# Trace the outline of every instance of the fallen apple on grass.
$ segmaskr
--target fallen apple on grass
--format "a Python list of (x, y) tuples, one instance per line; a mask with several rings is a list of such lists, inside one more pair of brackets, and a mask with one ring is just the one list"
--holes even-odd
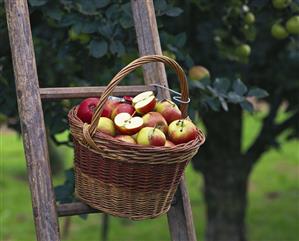
[(176, 120), (180, 119), (182, 115), (180, 110), (177, 105), (173, 102), (169, 100), (165, 99), (157, 103), (155, 109), (158, 112), (164, 117), (168, 124)]
[(97, 127), (98, 130), (106, 134), (111, 136), (115, 136), (115, 128), (114, 124), (112, 120), (106, 117), (100, 117)]
[(78, 108), (77, 113), (78, 118), (82, 120), (85, 123), (89, 123), (90, 125), (94, 111), (99, 101), (99, 98), (86, 98), (88, 99), (84, 99), (80, 104)]
[(165, 133), (167, 135), (168, 125), (165, 119), (160, 113), (156, 112), (149, 112), (142, 117), (144, 122), (144, 127), (155, 127), (159, 129)]
[(156, 102), (156, 98), (153, 92), (154, 91), (147, 91), (142, 93), (141, 93), (136, 96), (132, 99), (132, 104), (134, 107), (137, 113), (141, 114), (145, 114), (151, 111), (155, 108)]
[(197, 135), (197, 129), (195, 125), (190, 120), (186, 119), (181, 119), (179, 120), (173, 121), (169, 126), (168, 130), (168, 134), (169, 140), (176, 144), (186, 143), (192, 140), (196, 139)]
[(137, 143), (141, 145), (150, 146), (164, 146), (166, 141), (166, 137), (164, 133), (160, 130), (158, 128), (150, 127), (143, 127), (139, 132), (137, 136)]
[(120, 113), (127, 113), (131, 115), (133, 115), (133, 114), (135, 111), (134, 107), (131, 105), (126, 103), (122, 103), (122, 104), (117, 105), (114, 110), (113, 109), (111, 116), (111, 118), (113, 121), (115, 117)]
[(139, 131), (143, 126), (143, 120), (141, 117), (135, 116), (137, 117), (132, 117), (132, 115), (128, 113), (122, 112), (124, 113), (120, 113), (115, 116), (114, 122), (117, 129), (121, 134), (129, 135), (133, 135)]

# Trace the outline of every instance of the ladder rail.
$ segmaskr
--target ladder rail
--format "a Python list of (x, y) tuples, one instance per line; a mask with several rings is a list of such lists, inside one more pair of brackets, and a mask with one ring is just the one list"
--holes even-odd
[(5, 4), (9, 37), (11, 49), (14, 70), (17, 98), (21, 126), (27, 166), (28, 176), (30, 187), (32, 202), (33, 214), (35, 222), (37, 241), (59, 241), (59, 229), (50, 167), (47, 142), (42, 107), (40, 98), (37, 72), (30, 25), (28, 6), (26, 0), (6, 0)]

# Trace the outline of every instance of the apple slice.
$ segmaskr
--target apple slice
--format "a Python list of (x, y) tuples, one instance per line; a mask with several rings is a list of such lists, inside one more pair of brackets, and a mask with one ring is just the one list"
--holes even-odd
[(142, 114), (142, 115), (147, 113), (151, 111), (155, 108), (156, 102), (156, 98), (153, 92), (154, 91), (148, 91), (141, 93), (134, 97), (132, 101), (132, 105), (133, 105), (137, 113)]
[(117, 114), (114, 120), (114, 122), (118, 130), (121, 134), (129, 135), (133, 135), (139, 131), (143, 126), (143, 120), (141, 117), (135, 116), (137, 117), (131, 117), (133, 116), (128, 113), (124, 113), (126, 112)]

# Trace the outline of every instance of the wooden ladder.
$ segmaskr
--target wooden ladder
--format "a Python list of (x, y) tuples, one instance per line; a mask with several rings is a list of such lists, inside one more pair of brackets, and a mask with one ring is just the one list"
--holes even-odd
[[(39, 88), (37, 72), (29, 16), (27, 0), (6, 0), (5, 4), (14, 71), (18, 106), (27, 165), (28, 175), (31, 193), (33, 212), (36, 230), (36, 236), (38, 241), (53, 241), (60, 240), (58, 220), (58, 217), (100, 212), (80, 202), (64, 204), (56, 204), (51, 175), (46, 134), (41, 99), (57, 99), (84, 98), (92, 96), (99, 96), (106, 87)], [(132, 9), (137, 37), (140, 56), (154, 54), (162, 55), (153, 2), (152, 0), (131, 0)], [(169, 227), (171, 235), (172, 241), (195, 241), (196, 237), (193, 222), (190, 201), (183, 177), (175, 196), (171, 208), (167, 214)], [(146, 90), (151, 90), (158, 91), (158, 96), (164, 98), (170, 98), (169, 91), (158, 89), (149, 85), (153, 83), (157, 83), (168, 87), (164, 65), (161, 63), (151, 63), (143, 67), (145, 85), (139, 86), (120, 86), (112, 93), (117, 96), (128, 95), (135, 95)]]

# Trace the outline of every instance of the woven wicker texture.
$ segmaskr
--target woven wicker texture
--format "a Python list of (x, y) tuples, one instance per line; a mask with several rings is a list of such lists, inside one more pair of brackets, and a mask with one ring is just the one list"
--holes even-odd
[[(163, 56), (152, 55), (139, 58), (132, 62), (124, 68), (114, 77), (106, 88), (95, 111), (92, 121), (90, 125), (82, 122), (77, 116), (77, 107), (72, 108), (68, 115), (71, 133), (74, 139), (75, 151), (75, 162), (76, 192), (78, 197), (87, 204), (93, 207), (113, 215), (137, 220), (156, 217), (166, 212), (169, 208), (172, 199), (184, 170), (186, 166), (193, 156), (197, 153), (198, 149), (205, 139), (204, 135), (198, 129), (198, 137), (190, 142), (177, 145), (174, 147), (164, 147), (144, 146), (121, 141), (95, 130), (104, 105), (108, 97), (120, 81), (128, 74), (141, 65), (152, 62), (162, 62), (171, 66), (176, 72), (180, 81), (181, 94), (183, 102), (188, 99), (188, 89), (186, 77), (181, 67), (173, 60), (167, 57)], [(187, 104), (182, 104), (180, 107), (185, 118), (187, 110)]]

